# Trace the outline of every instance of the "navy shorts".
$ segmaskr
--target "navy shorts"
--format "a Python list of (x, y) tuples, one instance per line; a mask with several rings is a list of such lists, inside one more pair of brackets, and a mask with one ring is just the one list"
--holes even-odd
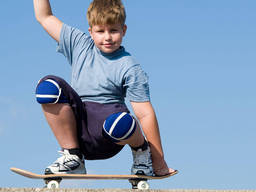
[(78, 139), (80, 148), (86, 159), (90, 160), (111, 158), (119, 152), (120, 152), (123, 147), (124, 146), (116, 144), (103, 136), (103, 124), (106, 118), (110, 115), (114, 113), (121, 112), (129, 112), (129, 111), (125, 104), (118, 103), (104, 104), (93, 102), (82, 102), (79, 96), (75, 91), (66, 81), (59, 77), (51, 75), (48, 75), (40, 80), (52, 79), (56, 81), (62, 89), (62, 92), (70, 105), (74, 113), (76, 119), (78, 135)]

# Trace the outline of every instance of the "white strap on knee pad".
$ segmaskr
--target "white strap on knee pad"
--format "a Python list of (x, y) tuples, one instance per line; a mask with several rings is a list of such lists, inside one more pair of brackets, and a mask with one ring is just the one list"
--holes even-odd
[[(48, 95), (36, 94), (36, 97), (43, 98), (56, 98), (56, 101), (50, 104), (56, 104), (59, 100), (60, 96), (62, 92), (62, 90), (58, 84), (58, 82), (57, 84), (54, 80), (50, 79), (48, 79), (44, 81), (47, 81), (55, 85), (59, 91), (59, 94), (57, 95)], [(38, 84), (40, 82), (39, 80)]]

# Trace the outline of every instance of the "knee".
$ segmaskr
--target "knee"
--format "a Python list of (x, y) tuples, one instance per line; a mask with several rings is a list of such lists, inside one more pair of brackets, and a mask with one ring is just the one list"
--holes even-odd
[(62, 90), (59, 84), (54, 80), (49, 78), (49, 79), (40, 80), (36, 88), (36, 99), (38, 103), (43, 104), (51, 104), (62, 103), (66, 103), (67, 101), (67, 100), (62, 92)]
[(111, 115), (106, 119), (103, 125), (103, 132), (104, 136), (111, 140), (115, 142), (119, 142), (127, 139), (131, 137), (134, 132), (136, 128), (136, 120), (128, 113), (124, 112), (120, 112)]

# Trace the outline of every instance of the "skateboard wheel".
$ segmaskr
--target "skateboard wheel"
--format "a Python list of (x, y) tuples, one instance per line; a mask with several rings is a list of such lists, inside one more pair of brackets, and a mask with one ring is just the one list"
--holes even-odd
[(147, 181), (139, 181), (137, 185), (137, 188), (141, 190), (145, 190), (149, 189), (149, 185)]
[(50, 189), (55, 189), (59, 188), (59, 182), (55, 181), (56, 180), (52, 180), (47, 183), (47, 188)]

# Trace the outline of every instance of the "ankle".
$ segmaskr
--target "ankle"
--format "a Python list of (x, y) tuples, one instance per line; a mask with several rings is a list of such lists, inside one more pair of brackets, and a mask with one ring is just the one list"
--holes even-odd
[(149, 144), (144, 137), (144, 141), (142, 145), (134, 147), (131, 146), (132, 150), (137, 151), (140, 149), (143, 151), (147, 150), (149, 146)]
[(67, 149), (63, 148), (63, 150), (68, 150), (69, 154), (73, 155), (77, 155), (81, 160), (83, 159), (83, 155), (80, 149), (81, 148), (75, 148)]

